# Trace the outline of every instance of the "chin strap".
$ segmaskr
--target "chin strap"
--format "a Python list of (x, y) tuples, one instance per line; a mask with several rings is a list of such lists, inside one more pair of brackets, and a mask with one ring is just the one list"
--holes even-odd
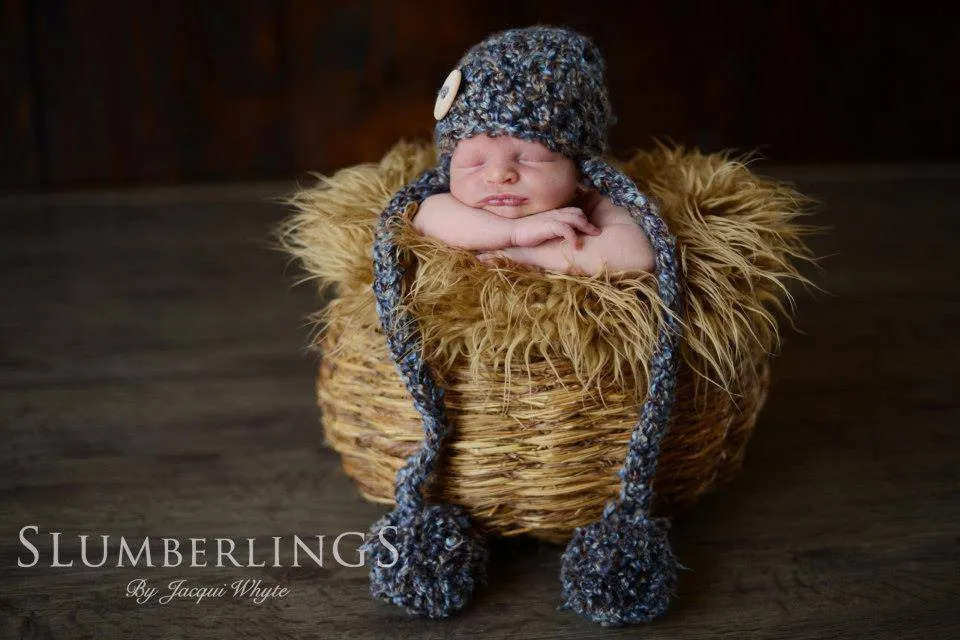
[(662, 440), (667, 431), (675, 398), (676, 376), (676, 353), (682, 328), (679, 311), (680, 296), (675, 243), (657, 209), (629, 178), (602, 160), (593, 159), (581, 163), (582, 176), (587, 184), (609, 198), (613, 204), (626, 208), (647, 234), (655, 253), (655, 272), (661, 299), (668, 311), (658, 332), (658, 343), (650, 362), (650, 375), (647, 396), (632, 434), (624, 465), (619, 473), (622, 483), (619, 499), (606, 505), (600, 520), (578, 529), (563, 554), (561, 576), (564, 603), (560, 605), (606, 627), (649, 621), (661, 615), (667, 608), (676, 586), (678, 563), (670, 546), (667, 534), (670, 524), (668, 520), (649, 516), (653, 498), (652, 487)]
[(374, 248), (374, 289), (379, 317), (387, 339), (389, 349), (423, 422), (424, 443), (397, 474), (395, 489), (396, 508), (371, 527), (372, 536), (362, 547), (369, 553), (371, 593), (374, 597), (402, 606), (410, 613), (436, 618), (448, 617), (468, 603), (477, 584), (484, 581), (488, 554), (480, 537), (474, 532), (464, 508), (450, 505), (426, 505), (424, 488), (434, 469), (450, 428), (444, 405), (444, 394), (421, 355), (421, 340), (415, 319), (400, 311), (404, 270), (399, 258), (395, 232), (405, 210), (410, 204), (422, 202), (426, 197), (447, 189), (446, 164), (441, 162), (440, 168), (428, 170), (396, 194), (382, 214), (378, 226)]

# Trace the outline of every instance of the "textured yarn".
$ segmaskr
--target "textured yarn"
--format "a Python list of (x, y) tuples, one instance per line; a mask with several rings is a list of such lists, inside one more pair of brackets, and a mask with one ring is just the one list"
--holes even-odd
[(576, 159), (601, 155), (606, 149), (607, 129), (615, 123), (603, 79), (605, 64), (599, 50), (589, 39), (567, 30), (547, 27), (508, 30), (492, 36), (470, 49), (457, 65), (463, 76), (460, 91), (450, 110), (436, 125), (435, 142), (440, 154), (451, 154), (459, 140), (482, 134), (493, 136), (506, 135), (539, 142), (552, 150)]

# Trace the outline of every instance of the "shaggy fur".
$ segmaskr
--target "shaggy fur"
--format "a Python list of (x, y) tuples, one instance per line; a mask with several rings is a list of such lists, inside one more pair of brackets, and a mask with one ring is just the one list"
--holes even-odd
[[(476, 260), (470, 253), (419, 235), (408, 224), (398, 239), (412, 272), (406, 304), (421, 326), (424, 354), (441, 382), (457, 363), (465, 363), (472, 375), (494, 367), (509, 376), (518, 364), (527, 372), (532, 357), (571, 362), (585, 394), (611, 379), (640, 401), (646, 392), (647, 364), (655, 345), (659, 315), (664, 312), (652, 274), (616, 280), (605, 274), (593, 277), (546, 273), (503, 261), (492, 268)], [(644, 191), (660, 201), (661, 213), (677, 240), (684, 300), (682, 358), (699, 376), (698, 384), (714, 384), (731, 391), (739, 370), (758, 346), (770, 353), (778, 343), (777, 313), (788, 317), (794, 303), (786, 281), (810, 282), (796, 269), (796, 260), (814, 260), (801, 238), (816, 228), (797, 223), (810, 201), (786, 184), (756, 177), (741, 159), (661, 146), (617, 165)], [(329, 317), (339, 317), (348, 326), (379, 327), (371, 287), (373, 277), (371, 251), (376, 220), (394, 192), (436, 161), (434, 148), (427, 144), (400, 142), (379, 163), (349, 167), (293, 194), (288, 202), (296, 211), (277, 231), (282, 248), (301, 262), (310, 279), (316, 280), (322, 292), (333, 286), (335, 299), (313, 318), (319, 331)]]

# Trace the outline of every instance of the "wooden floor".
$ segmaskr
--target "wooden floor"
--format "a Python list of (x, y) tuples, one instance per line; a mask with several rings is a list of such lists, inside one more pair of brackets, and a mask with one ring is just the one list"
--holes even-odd
[[(278, 185), (0, 197), (0, 324), (0, 434), (6, 446), (0, 449), (0, 638), (587, 638), (956, 638), (960, 632), (960, 422), (957, 382), (960, 371), (958, 248), (960, 244), (960, 170), (956, 167), (819, 169), (779, 173), (825, 203), (814, 223), (833, 226), (831, 233), (813, 241), (825, 272), (810, 273), (829, 294), (800, 294), (796, 333), (789, 328), (741, 478), (676, 520), (671, 535), (679, 558), (693, 570), (682, 574), (679, 595), (668, 615), (646, 628), (605, 629), (558, 610), (560, 548), (527, 540), (494, 541), (490, 584), (467, 611), (443, 622), (409, 619), (400, 609), (369, 599), (366, 570), (338, 565), (328, 546), (339, 533), (364, 530), (386, 509), (364, 502), (339, 469), (336, 455), (322, 447), (313, 387), (315, 356), (305, 353), (307, 314), (319, 304), (310, 286), (292, 286), (299, 272), (267, 244), (268, 231), (286, 212), (266, 198), (289, 187)], [(120, 536), (136, 547), (149, 535), (157, 555), (165, 537), (182, 540), (189, 564), (189, 537), (208, 539), (205, 560), (214, 565), (213, 538), (255, 538), (255, 561), (272, 558), (272, 536), (281, 536), (286, 566), (295, 533), (315, 545), (315, 534), (327, 534), (323, 566), (244, 568), (115, 566)], [(212, 588), (246, 577), (290, 590), (259, 605), (241, 597), (157, 602), (171, 580)], [(91, 535), (96, 562), (101, 535), (110, 535), (110, 561), (102, 568), (79, 567), (80, 534)], [(161, 592), (144, 605), (124, 595), (129, 583), (144, 578)], [(60, 532), (60, 560), (74, 567), (52, 568), (52, 532)], [(356, 561), (356, 542), (348, 535), (340, 552), (345, 561)]]

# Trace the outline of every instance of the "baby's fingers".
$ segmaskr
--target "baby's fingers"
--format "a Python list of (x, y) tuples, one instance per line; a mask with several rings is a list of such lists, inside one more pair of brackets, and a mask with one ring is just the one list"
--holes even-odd
[(581, 236), (578, 234), (576, 229), (572, 227), (567, 227), (569, 232), (567, 238), (570, 242), (574, 250), (578, 250), (582, 248), (583, 241)]
[(560, 212), (562, 221), (575, 227), (584, 233), (595, 235), (600, 235), (600, 229), (590, 222), (588, 217), (579, 209), (575, 207), (568, 207), (563, 209), (557, 210)]
[(599, 228), (584, 218), (583, 218), (576, 221), (576, 225), (579, 230), (584, 233), (587, 233), (591, 235), (599, 235), (601, 232), (600, 228)]
[(554, 228), (557, 236), (565, 238), (574, 248), (579, 248), (579, 239), (577, 233), (569, 224), (563, 223), (558, 223)]

